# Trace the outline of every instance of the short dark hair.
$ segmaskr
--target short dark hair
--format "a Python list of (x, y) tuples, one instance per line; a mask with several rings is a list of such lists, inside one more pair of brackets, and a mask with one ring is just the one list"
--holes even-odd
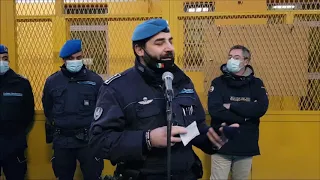
[(135, 56), (138, 56), (135, 51), (135, 47), (136, 45), (144, 49), (146, 44), (146, 43), (150, 38), (146, 39), (137, 41), (133, 41), (132, 45)]
[[(142, 40), (137, 41), (133, 41), (132, 43), (132, 47), (135, 55), (136, 57), (137, 55), (135, 51), (135, 46), (137, 45), (142, 48), (144, 49), (146, 44), (151, 38), (155, 36), (156, 35), (154, 35), (150, 37)], [(164, 32), (168, 33), (171, 31), (167, 28), (166, 28), (160, 32)], [(159, 31), (158, 35), (160, 33)]]
[(237, 49), (241, 49), (242, 50), (242, 54), (245, 60), (246, 58), (249, 62), (251, 59), (251, 53), (249, 49), (242, 45), (236, 45), (232, 47), (231, 47), (229, 51), (229, 53), (233, 50)]

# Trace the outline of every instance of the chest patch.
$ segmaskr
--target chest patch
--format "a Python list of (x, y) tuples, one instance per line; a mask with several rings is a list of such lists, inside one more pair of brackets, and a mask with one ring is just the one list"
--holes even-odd
[(249, 97), (240, 97), (230, 96), (230, 101), (239, 102), (251, 102), (251, 98)]
[(80, 84), (89, 85), (95, 86), (96, 84), (96, 82), (90, 81), (80, 81), (76, 83)]
[(180, 94), (193, 94), (194, 92), (194, 90), (192, 89), (187, 89), (186, 88), (182, 89), (179, 93)]
[(3, 96), (8, 97), (21, 97), (24, 95), (22, 93), (12, 92), (3, 92)]

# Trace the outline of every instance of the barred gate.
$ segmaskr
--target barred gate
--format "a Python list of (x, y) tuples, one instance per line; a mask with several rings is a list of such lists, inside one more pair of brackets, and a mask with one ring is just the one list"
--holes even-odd
[[(59, 68), (63, 61), (58, 56), (59, 51), (65, 40), (73, 38), (82, 39), (85, 64), (91, 69), (100, 74), (104, 79), (133, 65), (134, 57), (130, 39), (135, 26), (146, 19), (158, 17), (168, 19), (171, 27), (176, 53), (177, 64), (186, 71), (199, 75), (196, 79), (202, 87), (198, 86), (199, 92), (206, 108), (206, 96), (211, 80), (221, 73), (219, 69), (222, 64), (226, 62), (228, 49), (235, 44), (241, 44), (247, 46), (252, 52), (252, 63), (256, 75), (263, 80), (267, 88), (270, 99), (270, 110), (275, 111), (310, 111), (320, 110), (320, 33), (319, 28), (320, 20), (320, 2), (311, 0), (289, 1), (281, 0), (275, 1), (267, 0), (263, 5), (257, 5), (258, 11), (254, 7), (244, 12), (231, 12), (234, 7), (230, 7), (230, 13), (224, 13), (218, 10), (226, 1), (158, 0), (20, 0), (16, 0), (17, 42), (18, 66), (19, 72), (30, 79), (34, 90), (37, 110), (42, 110), (41, 97), (45, 79)], [(285, 6), (284, 10), (279, 10), (275, 6)], [(244, 1), (238, 1), (239, 5)]]

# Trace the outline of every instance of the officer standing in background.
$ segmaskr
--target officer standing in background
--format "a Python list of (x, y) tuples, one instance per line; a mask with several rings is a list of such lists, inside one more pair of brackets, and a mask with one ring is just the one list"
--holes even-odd
[(259, 138), (259, 129), (260, 119), (267, 111), (269, 102), (266, 90), (263, 81), (259, 78), (255, 77), (253, 67), (249, 65), (251, 58), (251, 54), (248, 48), (241, 45), (234, 45), (229, 51), (227, 63), (223, 64), (221, 67), (222, 75), (216, 78), (212, 81), (208, 96), (208, 109), (212, 119), (211, 123), (212, 127), (218, 128), (223, 121), (228, 124), (237, 123), (241, 126), (238, 130), (242, 131), (227, 142), (216, 154), (212, 155), (212, 159), (211, 180), (215, 180), (228, 179), (229, 173), (231, 171), (233, 180), (243, 180), (248, 179), (251, 169), (253, 156), (259, 155), (260, 153), (258, 142)]
[(81, 40), (68, 40), (61, 49), (60, 56), (65, 63), (61, 66), (61, 70), (53, 74), (47, 78), (43, 92), (43, 97), (42, 99), (45, 115), (47, 119), (46, 126), (46, 131), (47, 143), (53, 142), (54, 155), (52, 159), (52, 166), (56, 177), (60, 180), (73, 180), (77, 159), (80, 163), (81, 170), (85, 180), (93, 180), (100, 179), (101, 173), (103, 169), (103, 160), (94, 156), (91, 150), (88, 146), (88, 132), (92, 119), (95, 107), (98, 91), (103, 82), (102, 78), (95, 73), (87, 69), (83, 63)]
[(0, 44), (0, 174), (2, 169), (7, 180), (24, 180), (27, 169), (27, 161), (24, 154), (27, 147), (27, 142), (26, 137), (33, 125), (34, 121), (34, 98), (31, 86), (27, 79), (15, 73), (9, 66), (8, 48)]
[[(100, 90), (94, 117), (94, 121), (91, 126), (90, 137), (90, 144), (99, 156), (110, 160), (112, 164), (117, 164), (116, 175), (122, 174), (123, 179), (162, 180), (166, 179), (167, 157), (167, 136), (166, 101), (164, 95), (164, 88), (162, 78), (162, 74), (167, 71), (171, 72), (174, 76), (173, 82), (174, 96), (172, 103), (173, 113), (173, 121), (171, 141), (172, 150), (171, 151), (171, 179), (184, 180), (193, 180), (201, 178), (202, 165), (192, 148), (192, 144), (209, 154), (215, 153), (217, 147), (219, 148), (224, 144), (214, 131), (205, 124), (205, 113), (191, 80), (185, 73), (174, 64), (174, 48), (172, 43), (172, 39), (167, 21), (160, 19), (151, 19), (137, 26), (132, 37), (134, 53), (136, 55), (135, 66), (110, 78), (105, 82)], [(186, 127), (192, 124), (196, 124), (194, 128), (199, 130), (201, 133), (185, 146), (181, 141), (179, 134), (183, 134), (187, 133)]]

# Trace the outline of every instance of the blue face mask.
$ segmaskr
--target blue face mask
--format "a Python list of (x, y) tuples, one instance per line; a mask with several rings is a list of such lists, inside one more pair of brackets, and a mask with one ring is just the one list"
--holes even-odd
[(236, 73), (240, 71), (243, 67), (240, 66), (241, 61), (239, 60), (237, 60), (232, 58), (228, 60), (227, 65), (227, 70), (232, 73)]
[(4, 61), (0, 60), (0, 75), (2, 75), (6, 73), (9, 69), (9, 62), (8, 61)]
[(81, 60), (66, 60), (65, 65), (66, 63), (66, 67), (69, 72), (75, 73), (80, 71), (83, 65), (83, 61)]

